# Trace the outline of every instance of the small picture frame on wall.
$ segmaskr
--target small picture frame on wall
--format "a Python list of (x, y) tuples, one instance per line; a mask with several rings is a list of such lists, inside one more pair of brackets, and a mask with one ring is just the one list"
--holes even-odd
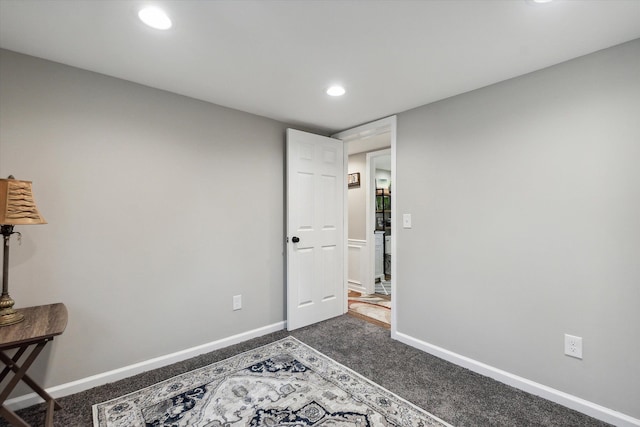
[(360, 173), (350, 173), (352, 174), (348, 174), (348, 188), (356, 188), (360, 187)]

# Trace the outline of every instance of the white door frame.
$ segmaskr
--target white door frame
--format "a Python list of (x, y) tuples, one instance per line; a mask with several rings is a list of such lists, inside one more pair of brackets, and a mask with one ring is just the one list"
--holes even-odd
[[(397, 116), (391, 116), (386, 118), (382, 119), (340, 132), (331, 137), (341, 139), (345, 144), (344, 176), (348, 175), (348, 145), (349, 141), (361, 139), (365, 137), (385, 132), (390, 132), (391, 148), (391, 181), (393, 184), (394, 197), (391, 198), (392, 219), (391, 248), (391, 286), (392, 290), (391, 333), (391, 337), (395, 339), (397, 331), (396, 324), (397, 309), (396, 311), (398, 275), (397, 274), (397, 257), (396, 238), (399, 228), (397, 205), (398, 184), (396, 178), (396, 148)], [(346, 218), (348, 217), (347, 189), (345, 185), (344, 195), (345, 199), (344, 211), (345, 223), (345, 248), (347, 248), (348, 231)], [(344, 286), (345, 290), (345, 299), (344, 304), (346, 313), (348, 303), (346, 294), (348, 287), (347, 268), (345, 268)], [(374, 248), (374, 235), (367, 232), (366, 240), (368, 245)], [(344, 250), (344, 265), (348, 266), (348, 251)], [(375, 252), (370, 252), (370, 260), (375, 259)], [(366, 223), (367, 230), (370, 230), (372, 224)], [(367, 216), (367, 222), (372, 222), (368, 214)], [(372, 196), (367, 193), (367, 197)]]

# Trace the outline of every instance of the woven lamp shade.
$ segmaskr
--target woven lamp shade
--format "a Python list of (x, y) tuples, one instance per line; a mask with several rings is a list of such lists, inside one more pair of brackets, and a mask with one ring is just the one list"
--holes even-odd
[(12, 179), (0, 179), (0, 225), (18, 225), (41, 224), (46, 224), (46, 222), (39, 212), (36, 206), (32, 191), (32, 182)]

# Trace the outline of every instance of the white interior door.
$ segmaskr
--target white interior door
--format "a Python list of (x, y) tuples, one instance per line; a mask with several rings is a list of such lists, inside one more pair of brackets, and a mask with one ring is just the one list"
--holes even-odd
[(344, 196), (345, 186), (343, 141), (295, 130), (287, 129), (287, 329), (292, 330), (345, 313), (344, 262), (345, 233), (344, 220)]

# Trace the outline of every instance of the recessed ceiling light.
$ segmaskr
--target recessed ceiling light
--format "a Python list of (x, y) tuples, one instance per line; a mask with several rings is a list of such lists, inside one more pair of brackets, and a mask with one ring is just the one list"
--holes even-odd
[(531, 2), (536, 3), (541, 3), (539, 4), (545, 3), (549, 3), (553, 1), (554, 0), (530, 0)]
[(172, 24), (170, 19), (163, 10), (153, 7), (146, 7), (148, 8), (141, 9), (138, 14), (139, 18), (146, 24), (151, 27), (156, 29), (165, 30), (171, 28)]
[(341, 86), (335, 85), (337, 86), (332, 86), (327, 89), (326, 93), (331, 96), (335, 97), (344, 95), (346, 92), (345, 88)]

